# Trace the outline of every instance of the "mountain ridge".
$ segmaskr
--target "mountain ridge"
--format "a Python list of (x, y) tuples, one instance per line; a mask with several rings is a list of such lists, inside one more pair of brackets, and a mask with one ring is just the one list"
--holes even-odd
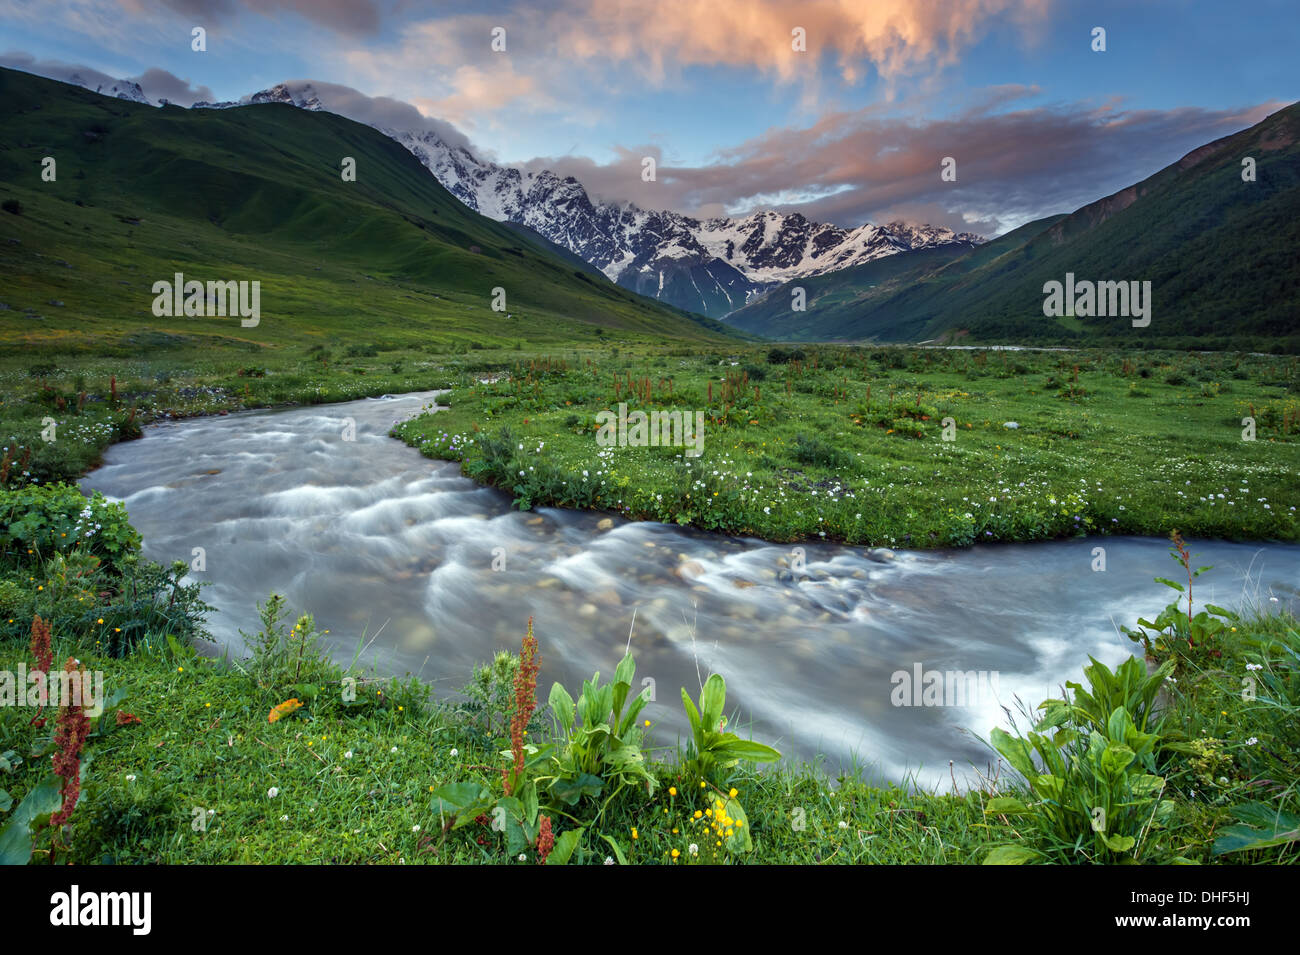
[[(973, 246), (983, 241), (981, 236), (928, 225), (916, 226), (897, 221), (882, 225), (867, 224), (853, 229), (813, 222), (799, 213), (754, 212), (742, 217), (697, 218), (670, 211), (644, 210), (633, 203), (594, 199), (576, 178), (544, 170), (533, 173), (483, 160), (464, 146), (451, 145), (434, 131), (416, 132), (375, 125), (377, 129), (409, 149), (445, 188), (472, 209), (490, 218), (525, 225), (593, 265), (614, 282), (636, 292), (716, 319), (742, 307), (757, 295), (784, 282), (828, 273), (897, 253), (947, 245)], [(277, 84), (238, 101), (194, 103), (193, 109), (224, 109), (276, 101), (312, 111), (329, 111), (311, 82)]]

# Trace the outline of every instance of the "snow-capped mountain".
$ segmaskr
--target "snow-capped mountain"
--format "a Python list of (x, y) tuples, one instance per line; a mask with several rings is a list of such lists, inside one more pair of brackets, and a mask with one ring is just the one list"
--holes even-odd
[[(93, 91), (101, 94), (146, 105), (156, 105), (147, 98), (139, 84), (125, 79), (120, 79), (107, 86), (96, 83)], [(89, 82), (78, 73), (74, 73), (68, 78), (68, 82), (90, 89), (92, 88)]]
[[(927, 225), (913, 226), (898, 222), (847, 229), (811, 221), (798, 213), (756, 212), (741, 218), (722, 217), (701, 220), (670, 211), (646, 211), (631, 203), (594, 200), (577, 180), (548, 171), (528, 172), (480, 159), (463, 146), (452, 146), (435, 133), (375, 127), (410, 150), (444, 187), (473, 210), (490, 218), (522, 224), (581, 257), (623, 287), (688, 310), (719, 318), (743, 306), (750, 298), (778, 284), (841, 269), (900, 252), (956, 243), (974, 245), (982, 237)], [(195, 103), (193, 108), (220, 108), (259, 103), (284, 103), (311, 110), (327, 109), (312, 84), (280, 84), (237, 102)]]

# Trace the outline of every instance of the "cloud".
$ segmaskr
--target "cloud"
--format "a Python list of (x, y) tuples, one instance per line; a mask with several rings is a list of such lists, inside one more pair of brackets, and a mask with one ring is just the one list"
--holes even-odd
[(195, 25), (204, 26), (205, 22), (226, 23), (234, 21), (242, 10), (273, 17), (283, 13), (295, 14), (341, 33), (366, 35), (377, 33), (381, 22), (381, 10), (376, 0), (122, 0), (122, 6), (134, 12), (141, 12), (149, 6), (164, 7), (180, 15), (194, 18)]
[[(868, 63), (887, 80), (921, 69), (947, 67), (999, 17), (1027, 23), (1043, 19), (1050, 0), (947, 0), (931, 4), (908, 0), (821, 0), (793, 5), (783, 0), (678, 0), (671, 4), (636, 3), (625, 0), (580, 0), (565, 7), (555, 18), (567, 24), (566, 47), (578, 58), (611, 59), (640, 65), (647, 76), (662, 77), (671, 68), (696, 65), (750, 67), (791, 80), (808, 73), (808, 61), (833, 56), (846, 83), (861, 80), (863, 63)], [(795, 30), (803, 30), (806, 50), (795, 50)]]
[(94, 90), (100, 87), (107, 89), (124, 80), (139, 84), (146, 96), (153, 101), (163, 98), (178, 105), (187, 106), (198, 100), (211, 100), (214, 93), (206, 86), (195, 86), (164, 69), (150, 68), (138, 76), (116, 77), (95, 68), (80, 64), (70, 64), (55, 60), (38, 60), (30, 54), (15, 51), (0, 55), (0, 65), (53, 79), (76, 84)]
[(285, 84), (295, 90), (307, 85), (312, 87), (327, 110), (354, 120), (377, 127), (397, 131), (432, 132), (452, 147), (461, 147), (475, 151), (468, 138), (451, 123), (440, 118), (427, 116), (411, 103), (384, 96), (372, 97), (349, 86), (317, 80), (292, 80)]
[[(671, 209), (693, 215), (716, 214), (720, 208), (739, 215), (757, 208), (772, 208), (847, 227), (899, 218), (992, 235), (1055, 212), (1068, 212), (1148, 176), (1198, 146), (1252, 125), (1285, 104), (1272, 102), (1241, 109), (1123, 110), (1115, 103), (992, 111), (1034, 91), (1000, 88), (954, 118), (922, 122), (880, 115), (876, 109), (828, 114), (807, 128), (777, 128), (720, 153), (712, 164), (686, 167), (664, 166), (657, 147), (622, 148), (616, 160), (601, 165), (582, 157), (540, 157), (522, 165), (534, 171), (544, 168), (579, 179), (592, 195), (611, 201), (631, 201), (646, 209)], [(657, 182), (641, 181), (641, 157), (656, 156)], [(956, 160), (957, 181), (943, 182), (939, 170), (945, 156)]]

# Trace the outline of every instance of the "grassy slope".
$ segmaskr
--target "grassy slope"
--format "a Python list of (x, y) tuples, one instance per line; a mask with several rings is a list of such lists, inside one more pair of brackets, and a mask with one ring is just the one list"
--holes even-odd
[[(809, 333), (819, 338), (923, 340), (961, 329), (983, 342), (1112, 338), (1127, 343), (1234, 340), (1248, 347), (1281, 342), (1291, 352), (1300, 347), (1296, 321), (1300, 306), (1300, 178), (1300, 107), (1299, 103), (1279, 111), (1250, 129), (1206, 145), (1143, 181), (1067, 215), (1021, 227), (1012, 251), (987, 262), (987, 246), (893, 294), (868, 296), (854, 308), (828, 301), (825, 327)], [(1042, 316), (1043, 283), (1063, 280), (1068, 271), (1081, 280), (1151, 280), (1154, 304), (1151, 327), (1137, 330), (1124, 318), (1099, 318), (1057, 322)], [(738, 327), (761, 331), (771, 323), (770, 311), (752, 306), (730, 318)], [(1241, 180), (1241, 160), (1248, 155), (1257, 160), (1257, 182)]]
[[(964, 246), (948, 246), (896, 254), (824, 275), (795, 280), (778, 287), (728, 316), (727, 323), (745, 331), (784, 341), (838, 340), (862, 337), (857, 331), (860, 313), (870, 302), (893, 295), (903, 288), (955, 260), (965, 261), (969, 254)], [(795, 312), (791, 308), (795, 288), (804, 288), (807, 298), (805, 312)]]
[[(158, 110), (5, 69), (0, 78), (0, 198), (20, 201), (24, 214), (0, 213), (0, 271), (5, 275), (0, 348), (69, 353), (173, 346), (253, 351), (334, 341), (378, 343), (589, 340), (601, 329), (622, 336), (696, 340), (729, 335), (719, 324), (660, 306), (592, 276), (524, 236), (470, 211), (447, 193), (407, 150), (374, 130), (338, 116), (271, 104), (221, 111)], [(247, 330), (231, 319), (155, 318), (151, 284), (178, 271), (197, 279), (256, 279), (262, 283), (262, 324)], [(505, 288), (510, 319), (490, 308), (493, 287)], [(338, 170), (343, 156), (356, 158), (357, 181), (343, 182)], [(49, 155), (58, 162), (56, 182), (41, 182), (41, 159)]]

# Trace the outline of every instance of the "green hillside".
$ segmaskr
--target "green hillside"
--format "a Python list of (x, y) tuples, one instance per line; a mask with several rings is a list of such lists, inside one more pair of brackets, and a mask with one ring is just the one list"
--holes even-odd
[[(855, 329), (861, 311), (875, 301), (890, 297), (947, 264), (965, 257), (967, 246), (954, 245), (894, 254), (860, 265), (817, 276), (796, 280), (776, 288), (728, 316), (727, 322), (752, 333), (783, 340), (832, 340), (861, 337)], [(806, 294), (805, 311), (795, 311), (792, 305), (795, 288), (803, 288)]]
[[(20, 72), (0, 69), (0, 304), (0, 349), (29, 355), (34, 351), (139, 354), (142, 348), (212, 346), (257, 350), (335, 342), (385, 345), (592, 341), (604, 335), (639, 340), (717, 340), (735, 334), (718, 323), (638, 297), (558, 253), (544, 240), (481, 217), (452, 197), (405, 148), (377, 131), (342, 117), (273, 104), (218, 110), (159, 109), (115, 99)], [(245, 329), (236, 318), (154, 316), (152, 284), (178, 272), (198, 281), (258, 280), (261, 284), (261, 322)], [(356, 160), (356, 180), (345, 183), (340, 173), (344, 156)], [(56, 181), (42, 181), (43, 157), (55, 159)], [(491, 310), (494, 288), (505, 289), (505, 312)]]
[[(873, 278), (848, 275), (835, 296), (811, 304), (802, 321), (809, 339), (926, 340), (963, 334), (975, 341), (1193, 345), (1300, 348), (1300, 107), (1299, 103), (1273, 114), (1252, 128), (1203, 146), (1142, 182), (1064, 216), (1039, 220), (912, 281), (897, 281), (873, 291)], [(1153, 308), (1150, 327), (1135, 329), (1126, 317), (1048, 318), (1043, 315), (1044, 282), (1065, 280), (1066, 272), (1088, 281), (1151, 281)], [(782, 288), (728, 318), (737, 327), (759, 332), (774, 325), (772, 302), (789, 303), (789, 287)], [(1242, 180), (1242, 159), (1256, 160), (1256, 182)]]

